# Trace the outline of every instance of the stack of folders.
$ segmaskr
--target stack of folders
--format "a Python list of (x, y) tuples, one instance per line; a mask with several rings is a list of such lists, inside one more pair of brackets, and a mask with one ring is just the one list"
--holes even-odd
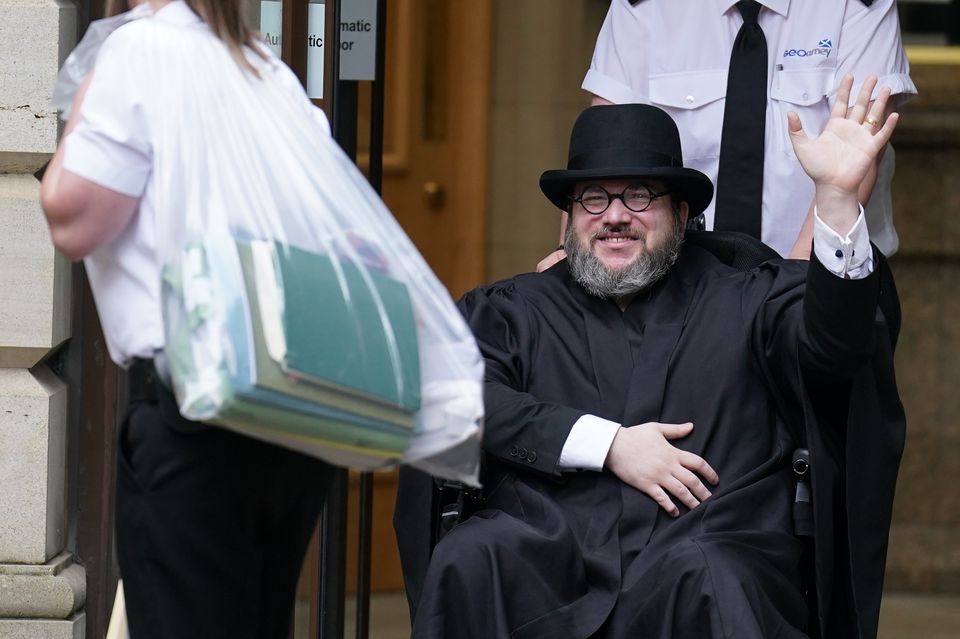
[(348, 260), (310, 252), (272, 241), (240, 241), (236, 243), (250, 314), (231, 325), (243, 325), (248, 349), (239, 349), (236, 373), (231, 376), (232, 396), (215, 420), (237, 430), (309, 453), (343, 465), (369, 468), (399, 460), (414, 433), (414, 413), (420, 408), (420, 372), (415, 320), (407, 287), (383, 273), (356, 265)]

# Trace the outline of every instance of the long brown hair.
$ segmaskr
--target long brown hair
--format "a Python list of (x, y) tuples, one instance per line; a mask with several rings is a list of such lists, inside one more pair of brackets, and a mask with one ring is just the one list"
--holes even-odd
[(111, 17), (119, 14), (129, 9), (128, 6), (127, 0), (106, 0), (104, 12), (104, 17)]
[[(184, 0), (189, 7), (205, 22), (209, 25), (214, 34), (225, 43), (234, 59), (243, 67), (258, 75), (256, 70), (245, 57), (243, 50), (246, 45), (263, 59), (267, 57), (256, 37), (254, 31), (247, 26), (239, 7), (239, 0)], [(128, 10), (128, 0), (106, 0), (105, 16), (113, 16)]]

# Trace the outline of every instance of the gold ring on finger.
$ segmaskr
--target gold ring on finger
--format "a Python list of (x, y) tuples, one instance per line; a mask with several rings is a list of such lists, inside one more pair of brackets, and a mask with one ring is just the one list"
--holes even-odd
[(878, 127), (880, 123), (879, 122), (878, 120), (872, 117), (869, 116), (865, 118), (865, 122), (870, 125), (874, 127)]

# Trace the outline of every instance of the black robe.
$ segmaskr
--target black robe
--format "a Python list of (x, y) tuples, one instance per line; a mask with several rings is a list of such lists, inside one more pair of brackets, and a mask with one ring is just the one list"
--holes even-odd
[[(437, 548), (419, 596), (414, 637), (803, 637), (809, 613), (801, 591), (802, 543), (793, 535), (791, 453), (800, 441), (811, 445), (817, 528), (817, 597), (810, 602), (829, 636), (874, 636), (893, 484), (902, 436), (902, 414), (893, 385), (889, 338), (877, 312), (883, 261), (872, 276), (856, 281), (838, 279), (816, 262), (775, 261), (747, 273), (725, 266), (705, 250), (687, 244), (669, 277), (620, 311), (613, 302), (592, 297), (571, 279), (565, 261), (543, 274), (524, 275), (471, 292), (460, 302), (487, 362), (485, 435), (487, 508), (456, 528)], [(693, 434), (673, 444), (703, 456), (721, 476), (710, 500), (673, 520), (646, 496), (606, 472), (560, 473), (556, 463), (572, 424), (586, 412), (627, 425), (653, 421), (695, 424)], [(851, 566), (838, 575), (834, 565)]]

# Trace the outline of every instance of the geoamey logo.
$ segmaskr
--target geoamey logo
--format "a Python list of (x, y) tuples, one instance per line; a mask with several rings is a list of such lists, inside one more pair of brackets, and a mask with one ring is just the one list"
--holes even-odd
[(829, 56), (832, 49), (832, 40), (828, 38), (824, 38), (819, 40), (817, 47), (810, 49), (788, 49), (784, 50), (783, 57), (807, 57), (821, 55), (825, 57)]

